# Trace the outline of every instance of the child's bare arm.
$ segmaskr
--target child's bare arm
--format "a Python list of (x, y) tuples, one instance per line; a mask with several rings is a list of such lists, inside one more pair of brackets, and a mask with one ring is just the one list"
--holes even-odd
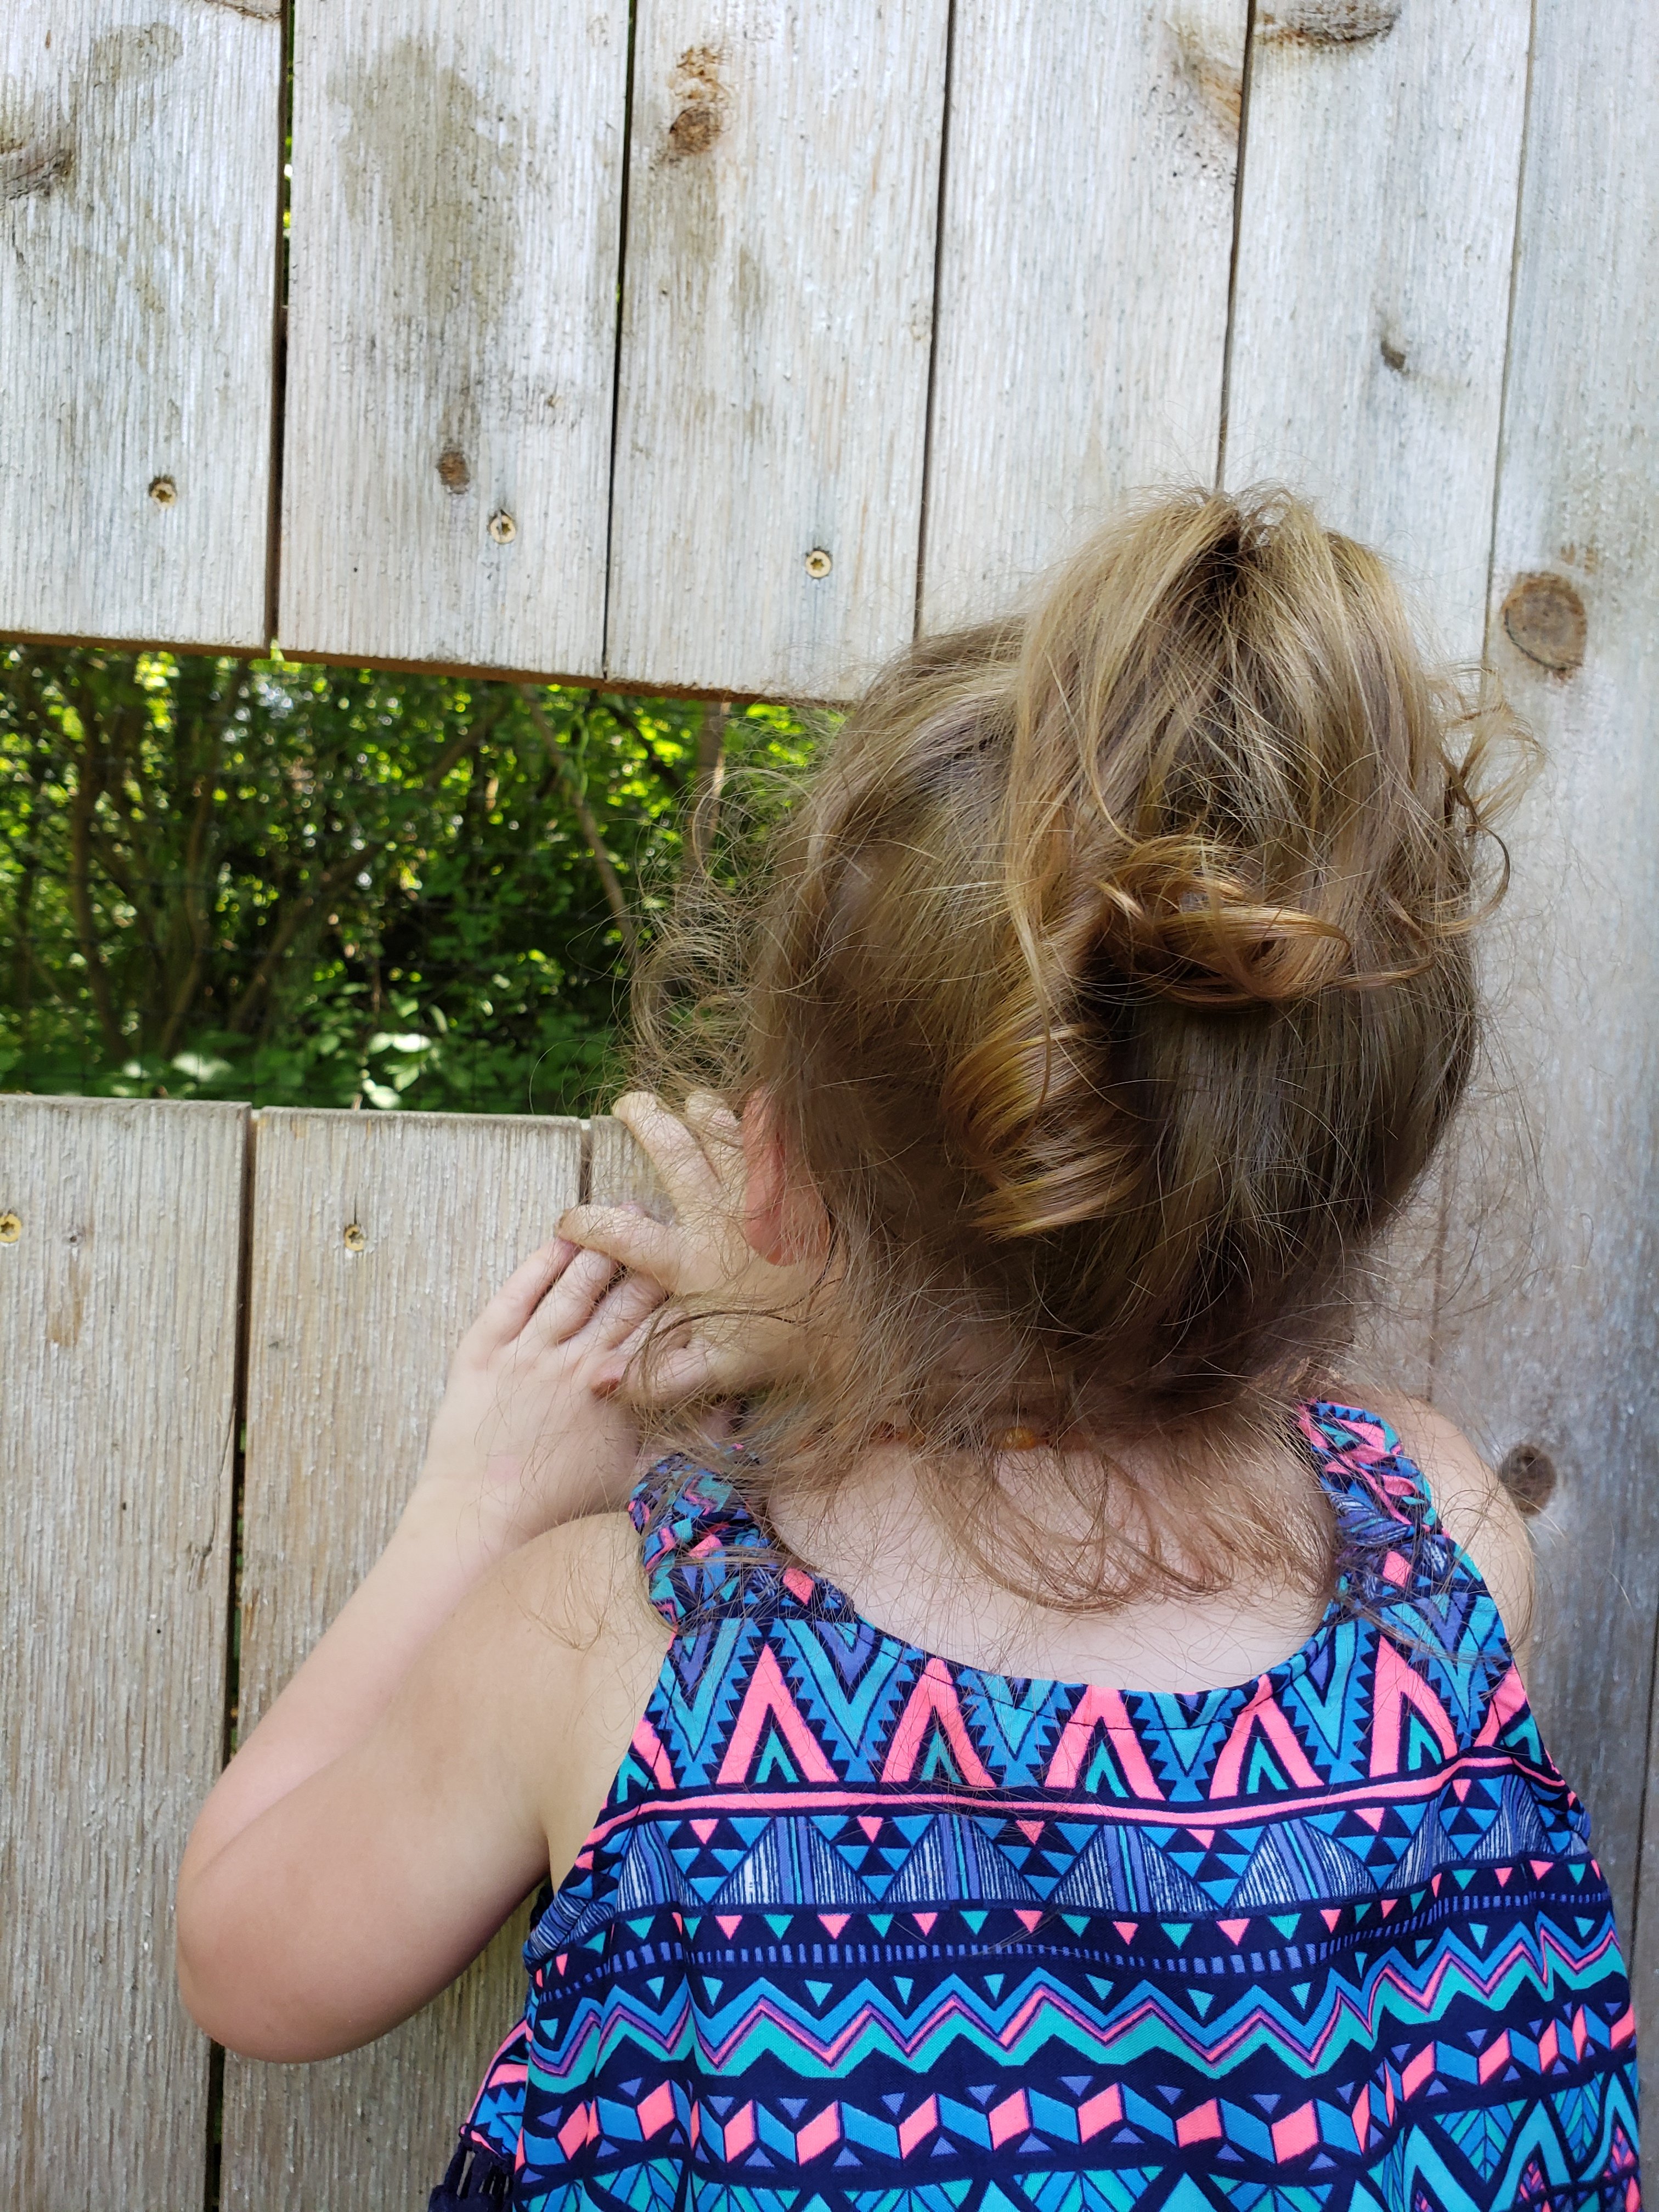
[[(284, 1848), (346, 1887), (358, 1840), (349, 1806), (365, 1759), (390, 1758), (386, 1735), (414, 1668), (426, 1681), (438, 1662), (427, 1650), (471, 1589), (486, 1585), (471, 1634), (484, 1635), (515, 1585), (495, 1574), (501, 1562), (545, 1530), (620, 1504), (634, 1477), (638, 1432), (632, 1411), (598, 1378), (601, 1368), (661, 1294), (638, 1279), (610, 1286), (613, 1263), (561, 1243), (536, 1254), (492, 1301), (458, 1349), (422, 1472), (387, 1549), (222, 1777), (198, 1819), (181, 1869), (178, 1902), (181, 1986), (199, 2018), (226, 2037), (225, 1990), (234, 2011), (246, 1964), (238, 1919), (252, 1943), (283, 1886), (276, 1877)], [(492, 1932), (476, 1913), (504, 1914), (547, 1863), (544, 1838), (520, 1879), (511, 1820), (506, 1821), (506, 1858), (458, 1908), (456, 1965)], [(431, 1686), (426, 1698), (435, 1721), (454, 1722), (466, 1706), (465, 1683), (450, 1698)], [(473, 1754), (441, 1728), (434, 1739), (460, 1778)], [(485, 1809), (501, 1778), (478, 1778), (472, 1821), (481, 1829), (495, 1826)], [(495, 1706), (515, 1705), (520, 1686), (509, 1678), (495, 1684)], [(422, 1832), (417, 1792), (410, 1834)]]
[(216, 1853), (191, 1861), (180, 1887), (179, 1970), (185, 2004), (215, 2038), (252, 2057), (296, 2061), (331, 2056), (383, 2033), (437, 1993), (466, 1965), (550, 1867), (562, 1873), (592, 1821), (660, 1664), (668, 1633), (639, 1591), (635, 1538), (623, 1516), (586, 1519), (535, 1540), (489, 1573), (429, 1640), (374, 1724), (353, 1746), (279, 1797)]

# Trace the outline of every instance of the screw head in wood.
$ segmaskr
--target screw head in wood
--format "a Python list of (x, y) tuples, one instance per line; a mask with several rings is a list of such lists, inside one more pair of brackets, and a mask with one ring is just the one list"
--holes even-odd
[(1498, 1468), (1499, 1478), (1520, 1511), (1529, 1517), (1541, 1511), (1549, 1502), (1558, 1484), (1558, 1472), (1552, 1456), (1541, 1445), (1522, 1441), (1505, 1454)]
[(445, 449), (440, 456), (436, 465), (439, 477), (446, 490), (457, 496), (465, 494), (471, 484), (471, 467), (464, 453), (453, 447)]
[(168, 475), (159, 475), (151, 480), (149, 488), (149, 497), (159, 506), (167, 507), (175, 503), (178, 495), (175, 481)]
[(368, 1242), (366, 1232), (360, 1224), (354, 1221), (344, 1227), (342, 1233), (342, 1242), (347, 1250), (353, 1253), (360, 1253), (366, 1249)]
[(516, 536), (516, 524), (513, 517), (503, 510), (498, 510), (490, 519), (488, 525), (489, 534), (495, 543), (504, 544), (512, 542)]
[(830, 573), (833, 564), (832, 556), (827, 550), (816, 547), (805, 556), (805, 565), (807, 574), (815, 580), (825, 577)]
[(15, 1243), (21, 1238), (22, 1225), (20, 1217), (13, 1211), (0, 1212), (0, 1243)]
[(1516, 647), (1536, 664), (1560, 674), (1571, 674), (1582, 665), (1586, 650), (1587, 619), (1582, 598), (1571, 582), (1559, 575), (1546, 573), (1519, 576), (1504, 602), (1502, 615), (1504, 630)]

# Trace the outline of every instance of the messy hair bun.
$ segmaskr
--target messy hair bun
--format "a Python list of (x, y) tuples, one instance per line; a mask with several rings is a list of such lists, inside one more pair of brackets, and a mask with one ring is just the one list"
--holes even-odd
[[(821, 1334), (842, 1347), (830, 1371), (760, 1409), (769, 1481), (820, 1475), (896, 1419), (940, 1461), (989, 1470), (996, 1425), (1028, 1403), (1073, 1435), (1217, 1433), (1305, 1387), (1346, 1336), (1365, 1253), (1419, 1178), (1467, 1084), (1479, 1018), (1468, 932), (1503, 889), (1490, 770), (1500, 718), (1425, 668), (1383, 562), (1287, 496), (1190, 494), (1146, 505), (1084, 548), (1023, 616), (918, 644), (871, 687), (773, 842), (761, 890), (670, 931), (637, 995), (643, 1074), (662, 1087), (767, 1091), (787, 1155), (823, 1199), (837, 1242)], [(1159, 1578), (1156, 1545), (1126, 1564), (1107, 1534), (1079, 1603)], [(1235, 1559), (1276, 1536), (1208, 1517)]]

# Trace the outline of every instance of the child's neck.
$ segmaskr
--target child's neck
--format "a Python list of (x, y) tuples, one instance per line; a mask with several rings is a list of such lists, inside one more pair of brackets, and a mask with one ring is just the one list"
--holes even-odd
[[(839, 1587), (876, 1627), (930, 1652), (1000, 1674), (1186, 1693), (1252, 1680), (1295, 1651), (1318, 1625), (1328, 1593), (1312, 1573), (1272, 1589), (1241, 1585), (1203, 1599), (1153, 1592), (1083, 1613), (1038, 1606), (999, 1583), (951, 1534), (908, 1446), (896, 1443), (872, 1449), (823, 1499), (779, 1500), (775, 1516), (779, 1536), (792, 1552)], [(1289, 1527), (1323, 1527), (1328, 1513), (1312, 1469), (1292, 1446), (1249, 1471)], [(1000, 1470), (1012, 1499), (1040, 1510), (1045, 1501), (1043, 1451), (1009, 1454)], [(1060, 1563), (1079, 1547), (1057, 1530), (1052, 1555)], [(1158, 1471), (1137, 1466), (1135, 1472), (1155, 1493)], [(1046, 1497), (1056, 1489), (1051, 1461)]]

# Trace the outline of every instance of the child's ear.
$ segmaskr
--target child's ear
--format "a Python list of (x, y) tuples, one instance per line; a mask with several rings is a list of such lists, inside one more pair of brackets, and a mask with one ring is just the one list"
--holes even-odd
[(828, 1222), (816, 1194), (793, 1179), (766, 1094), (757, 1091), (746, 1102), (740, 1119), (746, 1174), (746, 1194), (743, 1225), (744, 1238), (758, 1258), (773, 1265), (791, 1265), (821, 1258), (827, 1239)]

